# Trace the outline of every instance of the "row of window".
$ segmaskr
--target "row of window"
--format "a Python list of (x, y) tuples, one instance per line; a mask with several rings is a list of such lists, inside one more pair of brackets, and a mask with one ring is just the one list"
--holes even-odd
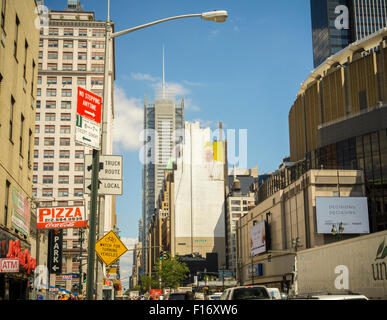
[[(67, 134), (67, 133), (71, 133), (71, 126), (60, 125), (60, 133)], [(44, 132), (47, 133), (55, 133), (55, 125), (46, 125), (44, 129)], [(35, 125), (35, 133), (40, 133), (40, 127), (39, 125)]]
[[(53, 76), (55, 77), (50, 76), (49, 78), (48, 76), (46, 81), (47, 85), (55, 85), (59, 82), (57, 82), (57, 77)], [(72, 77), (62, 77), (62, 85), (72, 85), (73, 83)], [(92, 78), (91, 81), (91, 85), (103, 85), (103, 78)], [(77, 85), (86, 85), (86, 78), (84, 77), (77, 77)], [(39, 76), (37, 82), (40, 86), (42, 83), (42, 78), (43, 77)]]
[[(87, 36), (88, 34), (88, 30), (86, 29), (75, 29), (76, 32), (74, 34), (74, 29), (70, 28), (66, 28), (62, 30), (64, 31), (60, 33), (58, 28), (49, 28), (47, 33), (46, 31), (46, 35), (55, 36), (63, 35), (66, 36), (73, 36), (77, 33), (78, 36)], [(105, 31), (103, 30), (94, 29), (90, 31), (93, 37), (104, 37), (105, 35)], [(44, 28), (40, 28), (40, 35), (44, 35)]]
[[(71, 101), (61, 101), (61, 109), (71, 109)], [(47, 101), (46, 104), (46, 109), (56, 109), (56, 101)], [(39, 109), (41, 108), (41, 102), (42, 101), (38, 100), (36, 102), (36, 108)]]
[[(54, 158), (55, 153), (54, 150), (44, 150), (43, 153), (43, 158), (50, 159)], [(59, 158), (70, 158), (70, 150), (60, 150)], [(74, 159), (83, 159), (84, 157), (84, 152), (82, 151), (75, 151), (74, 157), (76, 158)], [(34, 158), (38, 158), (39, 156), (39, 151), (37, 150), (34, 151), (34, 157), (36, 153), (36, 157)]]
[[(47, 65), (47, 69), (45, 70), (52, 71), (87, 71), (87, 65), (85, 64), (78, 64), (76, 69), (73, 69), (73, 65), (71, 64), (63, 64), (61, 70), (59, 70), (57, 64), (53, 63), (48, 63)], [(98, 64), (100, 65), (91, 65), (91, 72), (103, 72), (104, 68), (103, 64)], [(38, 63), (38, 70), (41, 71), (43, 70), (42, 63)]]
[[(43, 171), (54, 171), (54, 163), (43, 163)], [(70, 163), (59, 163), (59, 171), (70, 171)], [(74, 170), (77, 171), (84, 171), (84, 164), (82, 163), (75, 163), (74, 166)], [(39, 163), (38, 162), (34, 162), (34, 166), (33, 169), (34, 171), (38, 171), (39, 167)]]
[[(42, 181), (43, 184), (53, 184), (54, 182), (54, 176), (43, 176)], [(69, 184), (69, 176), (59, 176), (58, 179), (58, 183), (61, 184)], [(84, 180), (83, 176), (74, 176), (74, 184), (83, 184)], [(35, 174), (33, 177), (33, 183), (37, 184), (38, 182), (38, 178)]]
[[(104, 53), (98, 52), (93, 52), (91, 58), (93, 60), (104, 60)], [(51, 60), (54, 59), (58, 59), (58, 52), (56, 51), (49, 51), (47, 54), (47, 58)], [(73, 60), (73, 52), (63, 52), (63, 60)], [(78, 60), (87, 60), (87, 52), (79, 52), (78, 55)], [(39, 50), (39, 56), (38, 54), (39, 59), (43, 59), (43, 52)]]
[[(42, 192), (42, 196), (45, 197), (53, 197), (53, 189), (49, 188), (43, 188)], [(69, 189), (58, 189), (57, 196), (60, 197), (65, 197), (69, 196)], [(79, 188), (80, 189), (74, 189), (74, 196), (83, 196), (83, 189)], [(33, 189), (33, 196), (37, 197), (37, 190), (35, 189)]]
[[(45, 121), (56, 121), (56, 114), (54, 113), (45, 113)], [(60, 116), (60, 120), (63, 121), (71, 121), (71, 114), (69, 113), (61, 113)], [(40, 113), (36, 113), (36, 121), (40, 121)]]
[[(58, 48), (59, 46), (59, 42), (60, 40), (49, 39), (48, 42), (48, 47), (51, 48)], [(104, 42), (93, 42), (92, 44), (92, 48), (95, 49), (102, 49), (106, 46)], [(74, 48), (74, 44), (73, 40), (63, 40), (63, 47), (66, 48)], [(87, 41), (78, 41), (78, 48), (81, 49), (87, 49)], [(43, 40), (40, 40), (39, 45), (40, 48), (43, 48), (44, 44), (43, 45)]]

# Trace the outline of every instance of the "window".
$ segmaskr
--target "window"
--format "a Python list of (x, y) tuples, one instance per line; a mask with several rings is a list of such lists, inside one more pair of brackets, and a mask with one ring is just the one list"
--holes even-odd
[(92, 48), (94, 48), (101, 49), (105, 47), (105, 43), (103, 42), (93, 42), (92, 44)]
[(63, 159), (69, 159), (70, 157), (70, 151), (67, 150), (63, 151), (65, 150), (61, 150), (60, 153), (60, 158)]
[(20, 129), (19, 146), (19, 153), (22, 157), (23, 149), (23, 137), (24, 125), (24, 121), (25, 119), (22, 113), (21, 116), (21, 124)]
[(49, 35), (52, 35), (57, 36), (58, 34), (58, 29), (56, 28), (50, 28), (49, 31)]
[(36, 107), (37, 109), (41, 107), (41, 102), (42, 101), (38, 100), (36, 102)]
[(33, 197), (37, 197), (37, 190), (38, 189), (34, 188), (32, 190), (32, 195)]
[(79, 32), (79, 36), (87, 36), (87, 29), (80, 29)]
[(95, 37), (104, 37), (105, 35), (105, 34), (104, 30), (100, 30), (96, 29), (92, 31), (92, 36)]
[(37, 96), (39, 96), (40, 98), (41, 94), (41, 90), (39, 87), (37, 90)]
[(57, 78), (55, 77), (48, 77), (47, 80), (47, 84), (49, 85), (53, 84), (57, 84)]
[(40, 126), (39, 125), (35, 125), (35, 133), (40, 133)]
[(75, 158), (79, 159), (83, 159), (84, 157), (84, 153), (81, 149), (81, 151), (75, 151)]
[(60, 138), (60, 146), (70, 146), (70, 138)]
[(33, 175), (33, 179), (32, 182), (36, 184), (37, 182), (38, 184), (38, 179), (36, 175)]
[(38, 170), (38, 163), (34, 162), (33, 166), (33, 170), (36, 171)]
[(63, 59), (66, 60), (72, 60), (73, 58), (73, 53), (71, 52), (64, 52), (63, 55)]
[(61, 121), (71, 121), (71, 114), (69, 113), (62, 113), (61, 116)]
[(39, 46), (40, 48), (43, 47), (43, 40), (40, 40), (39, 42)]
[(61, 109), (71, 109), (71, 102), (69, 101), (62, 101), (61, 104)]
[(85, 52), (79, 52), (78, 55), (78, 60), (87, 60), (87, 53)]
[(52, 150), (44, 150), (44, 158), (54, 158), (54, 151)]
[(61, 126), (60, 129), (60, 133), (66, 134), (67, 133), (71, 133), (71, 127), (69, 126)]
[(19, 28), (20, 22), (18, 17), (16, 14), (16, 22), (15, 20), (16, 24), (15, 36), (14, 45), (14, 57), (17, 58), (17, 54), (18, 38)]
[(43, 168), (44, 171), (53, 171), (54, 169), (54, 164), (52, 163), (44, 163)]
[(1, 10), (1, 27), (4, 31), (5, 19), (6, 3), (7, 0), (4, 0), (2, 1)]
[[(68, 205), (68, 201), (58, 201), (58, 206), (63, 207), (67, 207)], [(64, 231), (63, 229), (63, 235), (67, 235), (67, 230), (66, 230), (66, 234), (64, 233), (65, 229)]]
[(43, 77), (39, 76), (38, 75), (37, 84), (42, 84), (42, 78)]
[(48, 121), (55, 121), (56, 116), (55, 113), (46, 113), (45, 116), (45, 120)]
[(34, 150), (34, 157), (35, 159), (39, 157), (39, 151), (38, 150)]
[(40, 113), (36, 113), (35, 119), (36, 121), (40, 121)]
[(57, 69), (57, 64), (53, 63), (48, 63), (47, 66), (47, 70), (52, 71), (56, 71)]
[(58, 46), (58, 41), (56, 40), (48, 40), (48, 47), (53, 48), (57, 48)]
[(25, 39), (25, 53), (24, 58), (23, 73), (23, 77), (25, 81), (26, 79), (26, 71), (27, 59), (28, 47), (28, 43)]
[(49, 51), (47, 55), (47, 58), (50, 59), (58, 59), (58, 53), (55, 51)]
[(67, 197), (69, 195), (68, 190), (69, 189), (58, 189), (58, 196), (61, 197)]
[(42, 196), (45, 197), (52, 197), (53, 195), (53, 189), (51, 188), (43, 188)]
[(75, 176), (74, 179), (74, 184), (83, 184), (84, 181), (83, 176)]
[(87, 48), (87, 41), (79, 41), (78, 44), (78, 48)]
[(93, 52), (92, 55), (92, 60), (104, 60), (104, 55), (103, 53), (99, 53)]
[(55, 133), (55, 126), (51, 125), (46, 125), (45, 128), (45, 133)]
[(3, 222), (6, 227), (8, 220), (8, 207), (10, 192), (10, 187), (11, 183), (7, 180), (6, 179), (5, 196), (4, 214), (4, 217)]
[(13, 130), (13, 117), (15, 101), (12, 95), (11, 97), (10, 113), (9, 128), (9, 138), (12, 142)]
[(72, 95), (72, 90), (70, 89), (62, 89), (62, 97), (71, 97)]
[(101, 72), (105, 71), (103, 69), (103, 65), (101, 64), (95, 64), (91, 66), (91, 71), (94, 72)]
[(64, 36), (73, 36), (73, 29), (64, 29)]
[(59, 166), (59, 171), (69, 171), (69, 163), (60, 163)]
[(39, 139), (40, 138), (36, 137), (34, 139), (34, 145), (37, 146), (39, 145)]
[(55, 97), (56, 95), (56, 89), (47, 89), (46, 91), (46, 95), (48, 96)]
[(65, 71), (72, 71), (72, 64), (63, 64), (62, 70)]
[(63, 77), (62, 80), (62, 84), (65, 85), (71, 85), (72, 83), (72, 78), (70, 77)]
[(78, 67), (78, 71), (86, 71), (87, 69), (86, 64), (79, 64)]
[(91, 81), (91, 85), (103, 85), (103, 78), (92, 78)]
[(83, 196), (83, 189), (74, 189), (74, 196)]
[(68, 184), (69, 182), (69, 176), (59, 176), (58, 181), (59, 184)]
[(81, 85), (85, 86), (86, 84), (86, 78), (78, 78), (77, 80), (77, 84), (80, 85)]
[(54, 146), (55, 142), (55, 138), (51, 137), (50, 138), (46, 138), (48, 137), (44, 138), (44, 145), (47, 146)]
[(56, 102), (54, 101), (47, 101), (46, 104), (46, 109), (56, 109)]
[(52, 175), (50, 176), (43, 176), (43, 184), (53, 184), (53, 177)]
[(63, 47), (66, 48), (73, 48), (73, 41), (71, 40), (65, 40), (63, 44)]
[(82, 163), (75, 163), (74, 166), (74, 170), (77, 171), (84, 171), (84, 164)]
[(42, 70), (42, 63), (38, 63), (38, 70)]

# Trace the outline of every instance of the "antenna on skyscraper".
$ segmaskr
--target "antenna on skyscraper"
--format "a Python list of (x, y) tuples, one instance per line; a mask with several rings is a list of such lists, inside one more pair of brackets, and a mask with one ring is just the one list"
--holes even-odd
[(162, 96), (164, 100), (165, 98), (165, 57), (164, 53), (165, 47), (163, 43), (163, 64), (162, 81)]

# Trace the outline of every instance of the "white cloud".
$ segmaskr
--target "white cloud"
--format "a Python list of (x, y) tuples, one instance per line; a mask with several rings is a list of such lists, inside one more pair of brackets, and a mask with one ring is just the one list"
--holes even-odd
[(189, 86), (202, 86), (205, 84), (198, 82), (192, 82), (187, 80), (183, 80), (184, 83)]
[(144, 81), (148, 81), (155, 82), (160, 80), (160, 78), (158, 77), (153, 77), (152, 75), (140, 73), (131, 73), (131, 77), (133, 80)]
[(186, 110), (193, 111), (197, 112), (200, 111), (200, 107), (196, 106), (198, 105), (193, 104), (192, 99), (193, 98), (185, 98), (184, 102), (184, 106)]
[[(191, 91), (187, 88), (182, 85), (182, 84), (174, 82), (167, 82), (165, 83), (166, 91), (169, 92), (170, 92), (177, 96), (185, 96), (191, 93)], [(162, 84), (163, 83), (160, 82), (152, 84), (153, 88), (157, 91), (157, 90), (161, 90), (162, 86)]]
[(127, 150), (137, 150), (142, 146), (142, 142), (140, 140), (140, 133), (143, 129), (143, 103), (140, 99), (132, 97), (128, 98), (124, 90), (116, 85), (114, 91), (114, 107), (115, 113), (113, 135), (113, 139), (115, 148)]

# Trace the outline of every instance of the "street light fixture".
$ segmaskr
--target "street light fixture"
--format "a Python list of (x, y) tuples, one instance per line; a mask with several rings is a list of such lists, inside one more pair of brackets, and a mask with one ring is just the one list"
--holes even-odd
[(344, 230), (343, 223), (341, 222), (339, 223), (333, 224), (332, 227), (331, 232), (333, 236), (337, 235), (340, 240), (341, 238), (341, 234), (343, 234)]

